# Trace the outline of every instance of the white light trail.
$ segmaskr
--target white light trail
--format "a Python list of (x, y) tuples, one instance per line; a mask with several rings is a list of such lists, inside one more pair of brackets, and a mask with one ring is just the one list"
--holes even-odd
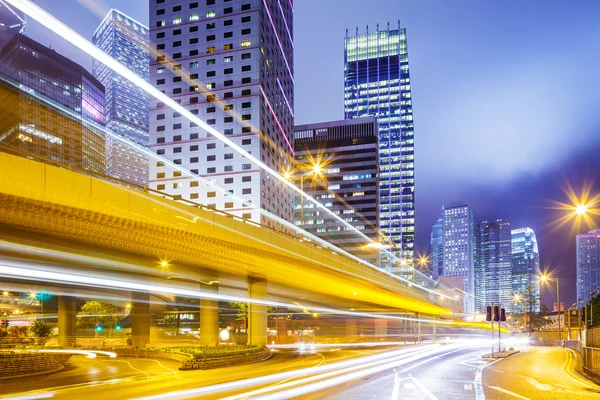
[(363, 365), (368, 363), (400, 356), (408, 356), (420, 353), (429, 352), (431, 348), (436, 348), (438, 345), (428, 345), (426, 346), (401, 349), (369, 356), (307, 368), (279, 373), (220, 384), (204, 387), (144, 397), (134, 400), (145, 400), (178, 399), (187, 398), (213, 394), (255, 386), (261, 384), (266, 384), (272, 382), (276, 382), (296, 377), (300, 374), (304, 375), (321, 374), (334, 370)]
[[(373, 239), (369, 237), (311, 196), (297, 187), (280, 173), (274, 170), (259, 159), (234, 142), (165, 94), (112, 57), (94, 45), (58, 19), (30, 0), (5, 0), (61, 37), (120, 75), (149, 94), (197, 125), (261, 168), (283, 184), (310, 202), (344, 226), (362, 238), (368, 243), (376, 243)], [(428, 292), (442, 297), (457, 300), (442, 293), (417, 284), (407, 279), (375, 266), (349, 253), (342, 252), (346, 255), (369, 267), (377, 270), (395, 279)], [(277, 222), (285, 224), (289, 228), (297, 230), (296, 226), (276, 216)], [(382, 250), (392, 259), (397, 261), (401, 259), (388, 250)], [(198, 179), (199, 177), (182, 168), (175, 168), (180, 171), (185, 171), (187, 176)], [(215, 187), (206, 180), (202, 180), (202, 183)], [(170, 167), (174, 168), (175, 164), (167, 162)], [(303, 231), (304, 235), (315, 236)], [(270, 18), (270, 12), (267, 6), (267, 12)], [(255, 204), (251, 207), (259, 209)], [(328, 242), (326, 247), (332, 247)], [(242, 200), (245, 205), (248, 201)], [(132, 142), (126, 141), (130, 146)]]
[[(78, 285), (88, 287), (99, 287), (150, 293), (161, 293), (184, 296), (195, 298), (202, 298), (215, 300), (245, 302), (254, 304), (304, 310), (307, 306), (300, 306), (296, 304), (259, 299), (255, 299), (238, 296), (192, 290), (169, 286), (160, 285), (128, 280), (119, 280), (103, 278), (84, 273), (77, 275), (64, 272), (53, 272), (45, 270), (31, 269), (6, 265), (0, 265), (0, 276), (4, 276), (28, 280), (57, 282), (65, 284)], [(334, 314), (367, 318), (386, 319), (406, 321), (420, 321), (425, 323), (452, 324), (452, 321), (413, 318), (344, 310), (310, 306), (311, 310), (327, 314)]]

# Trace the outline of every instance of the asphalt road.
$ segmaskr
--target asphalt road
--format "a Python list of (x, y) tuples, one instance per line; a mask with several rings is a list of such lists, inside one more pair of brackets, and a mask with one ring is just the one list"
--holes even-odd
[(555, 347), (540, 347), (536, 346), (487, 367), (483, 373), (483, 380), (485, 384), (485, 394), (488, 399), (508, 400), (521, 399), (542, 399), (546, 400), (563, 399), (600, 399), (600, 387), (585, 379), (573, 370), (575, 361), (573, 354), (568, 350)]
[(73, 356), (62, 371), (50, 374), (19, 378), (0, 380), (0, 398), (14, 398), (35, 395), (50, 395), (54, 398), (64, 399), (103, 398), (119, 399), (132, 398), (219, 384), (226, 382), (264, 376), (321, 365), (383, 352), (385, 348), (372, 348), (370, 349), (331, 349), (314, 354), (299, 354), (293, 351), (277, 351), (269, 360), (258, 363), (242, 365), (219, 369), (198, 371), (179, 371), (179, 363), (166, 360), (123, 358), (112, 359), (106, 358), (87, 359), (81, 356)]
[(72, 358), (71, 367), (55, 374), (1, 382), (2, 393), (14, 392), (10, 397), (75, 399), (96, 398), (153, 400), (193, 398), (234, 400), (248, 398), (265, 400), (278, 399), (350, 399), (354, 400), (439, 399), (457, 400), (466, 399), (532, 399), (600, 399), (600, 387), (582, 378), (573, 370), (574, 358), (570, 352), (561, 348), (539, 347), (526, 348), (520, 353), (499, 361), (483, 361), (480, 356), (488, 351), (488, 345), (465, 344), (410, 346), (397, 348), (343, 349), (328, 349), (315, 354), (299, 354), (292, 351), (279, 351), (268, 361), (213, 370), (184, 372), (176, 370), (177, 363), (139, 359), (90, 359)]

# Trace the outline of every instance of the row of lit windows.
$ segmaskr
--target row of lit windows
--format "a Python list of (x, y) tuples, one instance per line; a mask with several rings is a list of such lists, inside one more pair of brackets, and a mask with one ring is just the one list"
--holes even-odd
[[(205, 12), (206, 18), (212, 18), (216, 17), (216, 10), (209, 10)], [(189, 15), (189, 21), (194, 21), (199, 20), (199, 13)], [(223, 9), (223, 14), (233, 14), (233, 7), (227, 7)], [(242, 4), (241, 7), (241, 11), (247, 11), (251, 9), (251, 4)], [(155, 11), (157, 16), (166, 14), (166, 9), (162, 8)], [(172, 12), (181, 12), (183, 6), (179, 5), (172, 8)], [(198, 8), (198, 2), (194, 2), (189, 5), (189, 9), (194, 9)], [(181, 23), (181, 17), (177, 17), (172, 20), (174, 24)], [(175, 22), (176, 18), (177, 18), (178, 22)]]
[[(245, 40), (240, 43), (241, 48), (250, 47), (253, 43), (249, 40)], [(206, 47), (206, 54), (211, 54), (216, 52), (217, 48), (214, 46)], [(233, 43), (228, 43), (223, 46), (223, 51), (233, 50)], [(191, 57), (199, 55), (199, 50), (195, 49), (189, 51), (189, 56)], [(183, 57), (183, 55), (180, 51), (176, 53), (173, 53), (172, 58), (174, 59), (178, 59)], [(161, 55), (156, 57), (156, 62), (161, 62), (166, 60), (166, 56)]]
[[(194, 69), (199, 67), (199, 61), (194, 61), (189, 63), (189, 70)], [(234, 61), (233, 55), (223, 57), (223, 63), (229, 63)], [(212, 65), (216, 65), (216, 58), (206, 59), (206, 65), (208, 66)], [(175, 64), (171, 67), (173, 71), (182, 71), (182, 64)], [(156, 67), (156, 74), (162, 74), (166, 72), (166, 67)], [(241, 60), (251, 59), (251, 53), (241, 53)]]
[[(188, 33), (192, 33), (199, 32), (199, 25), (195, 25), (188, 28)], [(172, 29), (172, 36), (177, 36), (182, 34), (182, 28)], [(241, 19), (241, 23), (246, 23), (251, 22), (251, 16), (242, 16)], [(216, 28), (216, 22), (211, 22), (206, 24), (206, 29), (208, 30)], [(224, 27), (233, 25), (233, 19), (223, 20), (223, 25)], [(163, 32), (157, 32), (156, 37), (157, 39), (161, 39), (166, 37), (166, 32), (162, 31)], [(156, 25), (160, 27), (166, 25), (166, 21), (158, 21)]]
[[(188, 42), (190, 45), (199, 44), (199, 37), (192, 37), (194, 38), (189, 38)], [(173, 48), (177, 47), (181, 47), (183, 44), (182, 40), (172, 41), (172, 46)], [(216, 39), (216, 35), (206, 35), (206, 42), (215, 41)], [(241, 35), (247, 35), (251, 34), (251, 28), (246, 28), (241, 30)], [(167, 47), (165, 43), (160, 43), (156, 45), (156, 50), (163, 50)], [(233, 31), (224, 32), (223, 37), (225, 39), (233, 37)]]
[[(233, 74), (235, 69), (231, 68), (226, 68), (222, 71), (224, 75)], [(241, 72), (251, 72), (251, 65), (245, 65), (241, 67)], [(206, 71), (206, 77), (208, 78), (216, 76), (216, 70)], [(189, 80), (194, 80), (199, 79), (199, 73), (189, 74)], [(182, 81), (182, 76), (175, 76), (171, 79), (173, 83), (177, 83)], [(166, 83), (166, 78), (161, 78), (156, 81), (156, 85), (162, 85)], [(211, 84), (207, 83), (207, 86)]]
[[(211, 113), (215, 113), (216, 111), (216, 107), (214, 106), (208, 106), (206, 109), (206, 113), (210, 114)], [(243, 109), (251, 108), (252, 104), (251, 102), (242, 102), (241, 107)], [(224, 111), (232, 111), (233, 109), (233, 105), (231, 104), (225, 104), (223, 108)], [(166, 118), (166, 114), (162, 113), (163, 114), (157, 114), (156, 116), (156, 120), (163, 120)], [(173, 112), (172, 117), (174, 118), (178, 118), (182, 115), (178, 112)], [(224, 121), (227, 122), (231, 122), (229, 121)]]

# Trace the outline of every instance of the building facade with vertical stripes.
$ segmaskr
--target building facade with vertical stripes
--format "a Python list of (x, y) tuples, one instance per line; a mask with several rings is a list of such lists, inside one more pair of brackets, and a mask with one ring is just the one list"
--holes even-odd
[[(379, 240), (379, 219), (378, 206), (379, 198), (378, 175), (378, 128), (377, 119), (373, 117), (295, 126), (294, 144), (296, 155), (296, 180), (302, 179), (302, 186), (305, 191), (366, 236), (376, 241)], [(314, 207), (312, 203), (302, 202), (299, 195), (295, 202), (295, 224), (307, 231), (377, 266), (379, 261), (379, 250), (369, 246), (365, 238), (345, 227), (328, 214)], [(315, 163), (321, 165), (321, 174), (313, 174), (312, 167)]]
[(406, 31), (398, 25), (397, 29), (390, 29), (389, 24), (386, 29), (377, 28), (374, 32), (359, 34), (358, 29), (353, 37), (346, 32), (345, 45), (345, 119), (352, 119), (373, 116), (378, 118), (379, 126), (380, 200), (380, 230), (393, 242), (395, 253), (406, 261), (411, 267), (414, 259), (415, 209), (414, 142), (414, 129)]

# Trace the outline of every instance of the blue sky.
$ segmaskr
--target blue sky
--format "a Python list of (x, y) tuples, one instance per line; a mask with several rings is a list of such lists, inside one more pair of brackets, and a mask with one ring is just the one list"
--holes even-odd
[[(417, 248), (427, 249), (429, 232), (443, 205), (458, 200), (472, 204), (477, 220), (504, 218), (511, 219), (515, 227), (529, 225), (538, 232), (543, 263), (560, 267), (562, 275), (574, 285), (574, 238), (565, 232), (550, 233), (547, 225), (553, 217), (543, 206), (551, 199), (563, 200), (560, 184), (566, 179), (576, 187), (596, 173), (600, 134), (600, 81), (597, 77), (600, 65), (600, 2), (591, 0), (522, 1), (438, 0), (403, 1), (399, 0), (296, 0), (295, 5), (295, 101), (296, 123), (343, 119), (343, 40), (346, 29), (375, 30), (376, 24), (396, 26), (398, 19), (407, 30), (414, 106), (416, 169)], [(113, 6), (146, 24), (148, 19), (148, 0), (36, 0), (88, 39), (107, 10)], [(91, 61), (32, 21), (29, 35), (90, 68)]]

